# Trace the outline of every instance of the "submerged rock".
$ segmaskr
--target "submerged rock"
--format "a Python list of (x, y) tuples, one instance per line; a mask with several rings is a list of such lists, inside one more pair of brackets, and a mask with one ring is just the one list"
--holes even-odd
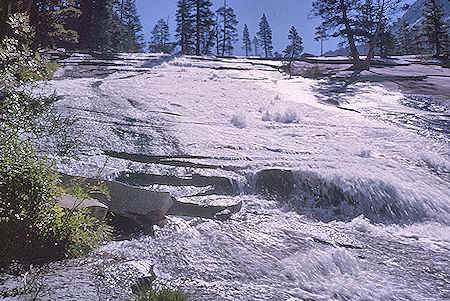
[(256, 192), (280, 197), (284, 199), (288, 197), (292, 193), (294, 186), (294, 176), (292, 170), (284, 170), (272, 169), (270, 170), (263, 170), (259, 172), (256, 176), (255, 181), (255, 186)]

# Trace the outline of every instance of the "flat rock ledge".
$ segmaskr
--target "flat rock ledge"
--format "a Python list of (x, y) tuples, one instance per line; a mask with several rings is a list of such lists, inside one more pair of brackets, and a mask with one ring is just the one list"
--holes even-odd
[(230, 218), (232, 214), (239, 212), (242, 206), (242, 201), (236, 197), (225, 196), (221, 195), (209, 195), (203, 196), (184, 197), (174, 201), (173, 205), (166, 214), (173, 215), (191, 217), (199, 217), (224, 220)]

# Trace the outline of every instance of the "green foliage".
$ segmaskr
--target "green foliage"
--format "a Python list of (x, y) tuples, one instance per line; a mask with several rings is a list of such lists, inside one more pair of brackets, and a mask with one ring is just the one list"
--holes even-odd
[(293, 25), (290, 30), (288, 35), (288, 39), (290, 43), (283, 52), (286, 58), (288, 58), (292, 59), (300, 56), (303, 51), (303, 44), (302, 39)]
[(0, 261), (0, 266), (7, 265), (12, 259), (28, 262), (44, 261), (84, 255), (110, 235), (110, 228), (103, 223), (91, 217), (86, 209), (74, 208), (65, 211), (57, 205), (59, 178), (48, 158), (37, 150), (37, 146), (45, 145), (45, 141), (52, 141), (57, 150), (70, 149), (72, 145), (72, 137), (70, 127), (74, 120), (60, 116), (52, 103), (56, 100), (56, 96), (45, 97), (38, 95), (34, 89), (37, 84), (45, 84), (45, 80), (50, 78), (57, 65), (49, 64), (32, 51), (30, 46), (33, 34), (33, 30), (26, 15), (18, 14), (11, 17), (9, 21), (13, 36), (4, 38), (0, 44), (0, 88)]
[(30, 25), (29, 18), (24, 14), (18, 14), (9, 18), (8, 23), (11, 28), (11, 36), (3, 39), (0, 45), (0, 77), (2, 80), (0, 83), (0, 90), (1, 92), (40, 80), (50, 79), (52, 73), (45, 66), (41, 57), (33, 52), (31, 48), (31, 43), (35, 33), (34, 29)]
[(96, 180), (79, 177), (74, 177), (69, 180), (64, 182), (60, 185), (59, 189), (62, 194), (68, 194), (76, 197), (80, 199), (85, 199), (90, 198), (94, 194), (101, 194), (105, 196), (109, 201), (110, 197), (110, 193), (107, 187), (103, 181), (98, 179), (94, 179)]
[(169, 27), (167, 23), (161, 18), (154, 27), (151, 33), (152, 34), (151, 41), (149, 44), (149, 51), (156, 53), (170, 53), (174, 50), (175, 45), (169, 41), (170, 37)]
[(103, 223), (90, 216), (86, 209), (73, 208), (72, 210), (65, 210), (57, 205), (58, 189), (57, 191), (58, 176), (45, 156), (37, 154), (29, 142), (15, 138), (3, 142), (0, 146), (0, 238), (2, 244), (0, 251), (1, 265), (7, 264), (12, 260), (19, 260), (27, 262), (45, 261), (69, 257), (85, 255), (110, 235), (110, 228)]
[(221, 33), (217, 34), (218, 39), (219, 37), (218, 45), (221, 50), (220, 55), (224, 56), (225, 55), (233, 55), (234, 44), (237, 40), (237, 26), (238, 22), (236, 18), (236, 15), (234, 11), (231, 7), (224, 5), (217, 10), (216, 13), (218, 17), (219, 22), (218, 27)]
[(209, 54), (213, 43), (214, 35), (214, 26), (216, 25), (213, 19), (213, 14), (211, 10), (212, 4), (211, 0), (199, 0), (195, 1), (189, 0), (177, 0), (177, 6), (176, 19), (177, 23), (176, 34), (177, 42), (181, 47), (181, 54), (194, 54), (196, 55)]
[(172, 289), (166, 286), (158, 286), (160, 287), (151, 288), (147, 290), (139, 292), (136, 297), (134, 301), (184, 301), (188, 300), (188, 296), (185, 293), (178, 289)]
[(49, 73), (50, 71), (52, 75), (59, 69), (59, 64), (56, 62), (46, 62), (46, 67), (48, 71), (49, 69)]

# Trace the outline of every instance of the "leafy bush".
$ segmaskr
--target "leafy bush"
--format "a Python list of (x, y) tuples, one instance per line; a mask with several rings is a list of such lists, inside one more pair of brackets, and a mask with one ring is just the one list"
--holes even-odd
[(66, 210), (57, 205), (58, 192), (57, 187), (59, 181), (58, 176), (47, 159), (43, 156), (36, 153), (28, 142), (15, 139), (0, 145), (0, 238), (2, 244), (0, 251), (0, 265), (6, 265), (12, 260), (19, 260), (25, 262), (45, 261), (70, 257), (85, 255), (111, 234), (108, 226), (94, 218), (89, 216), (87, 209), (78, 209)]
[(147, 290), (138, 292), (137, 297), (136, 295), (135, 301), (184, 301), (188, 300), (188, 297), (185, 293), (178, 289), (172, 289), (166, 286), (156, 286), (158, 287), (153, 287)]
[(53, 141), (57, 150), (70, 150), (73, 145), (70, 127), (74, 120), (60, 116), (52, 104), (56, 96), (43, 97), (35, 93), (34, 88), (49, 78), (55, 65), (49, 65), (31, 50), (30, 43), (33, 32), (26, 15), (18, 14), (10, 18), (9, 23), (13, 37), (5, 37), (0, 43), (0, 266), (8, 265), (12, 260), (19, 260), (28, 263), (33, 263), (84, 255), (110, 235), (110, 228), (103, 223), (91, 217), (86, 209), (74, 208), (66, 210), (57, 205), (57, 199), (61, 191), (57, 188), (59, 178), (48, 158), (36, 150), (46, 137)]

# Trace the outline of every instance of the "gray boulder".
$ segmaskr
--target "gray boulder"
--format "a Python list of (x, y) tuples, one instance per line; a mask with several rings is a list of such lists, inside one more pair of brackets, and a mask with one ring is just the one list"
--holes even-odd
[[(165, 192), (156, 192), (132, 186), (115, 181), (109, 181), (105, 180), (101, 182), (105, 185), (109, 192), (110, 198), (100, 193), (94, 193), (90, 195), (101, 203), (109, 207), (109, 211), (113, 212), (114, 214), (129, 218), (149, 228), (153, 225), (161, 225), (164, 223), (166, 214), (173, 204), (170, 194)], [(87, 184), (96, 185), (98, 180), (94, 179), (62, 175), (61, 178), (64, 185), (68, 184), (73, 181), (81, 181)]]
[(108, 206), (105, 205), (97, 200), (93, 199), (81, 199), (71, 195), (64, 194), (58, 197), (58, 205), (65, 209), (84, 208), (89, 209), (91, 216), (96, 218), (99, 220), (104, 220), (108, 211)]
[(143, 224), (151, 225), (156, 224), (161, 225), (165, 219), (166, 214), (173, 204), (170, 194), (165, 192), (156, 192), (132, 186), (114, 181), (104, 181), (104, 182), (110, 193), (111, 198), (109, 201), (109, 205), (110, 211), (132, 218)]

